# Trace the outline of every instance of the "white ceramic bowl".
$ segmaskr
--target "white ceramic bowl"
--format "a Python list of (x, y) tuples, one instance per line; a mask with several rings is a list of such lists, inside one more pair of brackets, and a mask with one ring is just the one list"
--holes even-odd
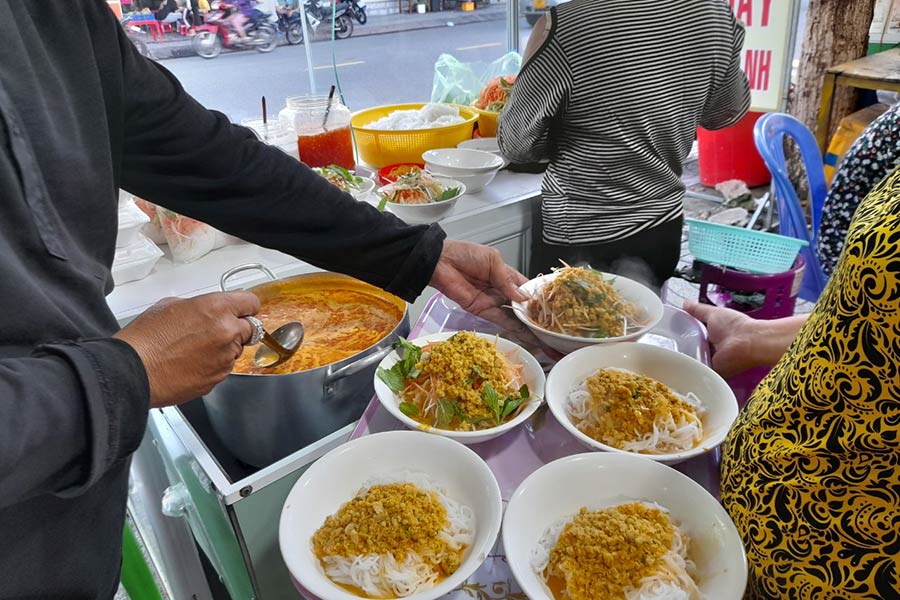
[(477, 138), (469, 140), (466, 140), (457, 145), (457, 148), (483, 151), (492, 153), (498, 155), (502, 155), (497, 137), (487, 137), (485, 138)]
[(461, 566), (455, 573), (427, 592), (409, 596), (409, 600), (433, 600), (447, 594), (460, 585), (481, 566), (496, 541), (502, 518), (502, 502), (498, 484), (492, 472), (482, 459), (466, 447), (447, 439), (418, 432), (396, 431), (365, 436), (336, 448), (314, 463), (298, 480), (287, 497), (281, 515), (279, 529), (279, 543), (283, 559), (292, 577), (304, 588), (322, 600), (356, 600), (360, 598), (333, 583), (325, 574), (311, 547), (311, 538), (328, 516), (337, 512), (342, 505), (353, 498), (359, 489), (374, 476), (391, 476), (411, 472), (424, 473), (447, 490), (448, 495), (471, 508), (476, 516), (475, 540), (467, 550)]
[(559, 519), (575, 515), (583, 506), (594, 510), (633, 501), (654, 502), (667, 509), (674, 520), (691, 539), (690, 556), (698, 567), (698, 583), (704, 597), (711, 600), (741, 600), (747, 580), (746, 558), (741, 539), (733, 523), (721, 505), (701, 486), (686, 476), (664, 465), (635, 456), (608, 454), (583, 454), (563, 458), (540, 468), (526, 479), (512, 495), (505, 514), (502, 537), (509, 565), (517, 582), (530, 600), (554, 600), (544, 581), (531, 569), (530, 553), (547, 527)]
[[(547, 380), (546, 397), (551, 411), (557, 420), (584, 445), (591, 449), (644, 457), (661, 463), (675, 464), (710, 451), (722, 443), (733, 425), (739, 411), (734, 393), (725, 381), (711, 369), (697, 360), (679, 352), (646, 344), (621, 343), (587, 347), (566, 356), (555, 365)], [(621, 450), (594, 440), (576, 428), (565, 408), (571, 390), (589, 376), (604, 368), (625, 369), (657, 380), (679, 394), (693, 393), (706, 411), (702, 416), (703, 436), (701, 443), (691, 450), (671, 454), (653, 455), (638, 454)]]
[[(466, 190), (465, 194), (476, 194), (482, 192), (496, 177), (498, 170), (486, 173), (467, 175), (452, 174), (453, 178), (465, 185)], [(451, 174), (441, 172), (441, 170), (433, 171), (430, 167), (426, 167), (430, 174), (440, 177), (445, 177)]]
[(429, 150), (422, 155), (422, 159), (428, 169), (432, 171), (450, 176), (481, 174), (498, 171), (503, 165), (503, 159), (495, 154), (479, 150), (460, 148), (446, 148), (448, 149)]
[[(423, 431), (456, 440), (464, 444), (476, 444), (493, 439), (515, 428), (532, 416), (543, 401), (545, 384), (546, 379), (542, 368), (538, 362), (530, 353), (511, 341), (488, 334), (475, 333), (481, 338), (496, 342), (499, 351), (514, 356), (516, 360), (524, 365), (523, 378), (531, 394), (531, 399), (521, 409), (516, 417), (499, 426), (479, 431), (454, 431), (431, 427), (422, 424), (402, 413), (399, 408), (401, 400), (376, 374), (374, 378), (375, 392), (383, 406), (396, 418), (409, 428)], [(420, 347), (432, 342), (446, 341), (457, 332), (441, 332), (421, 337), (410, 342)], [(396, 350), (382, 360), (379, 366), (389, 370), (400, 358)]]
[(350, 191), (351, 195), (358, 201), (365, 201), (369, 199), (376, 186), (375, 180), (365, 177), (364, 176), (362, 185), (360, 191)]
[[(454, 197), (443, 201), (424, 204), (403, 204), (391, 202), (386, 202), (385, 209), (394, 214), (410, 225), (434, 223), (452, 214), (457, 202), (467, 191), (465, 184), (457, 180), (444, 177), (438, 177), (447, 188), (459, 188), (459, 193)], [(381, 199), (377, 193), (371, 197), (371, 202), (377, 206)]]
[(466, 185), (467, 193), (473, 194), (481, 192), (487, 185), (491, 183), (498, 173), (505, 165), (504, 159), (496, 154), (480, 150), (461, 148), (449, 149), (431, 150), (424, 153), (422, 158), (427, 170), (433, 174), (455, 178)]
[[(585, 347), (602, 344), (634, 340), (645, 334), (658, 324), (664, 313), (663, 303), (655, 293), (645, 286), (633, 280), (613, 274), (603, 273), (604, 280), (612, 280), (612, 285), (623, 299), (636, 305), (645, 316), (644, 325), (625, 336), (602, 338), (591, 338), (574, 336), (553, 332), (543, 328), (532, 322), (528, 316), (527, 303), (513, 302), (512, 306), (515, 314), (543, 343), (557, 351), (566, 354)], [(552, 281), (559, 275), (559, 271), (530, 280), (519, 288), (529, 295), (535, 295), (543, 286)]]

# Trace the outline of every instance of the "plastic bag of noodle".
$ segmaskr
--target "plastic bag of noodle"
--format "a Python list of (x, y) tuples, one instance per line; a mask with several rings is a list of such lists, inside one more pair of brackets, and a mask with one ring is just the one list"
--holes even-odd
[(492, 79), (505, 75), (513, 75), (518, 73), (521, 67), (522, 59), (518, 53), (511, 52), (490, 63), (465, 63), (448, 54), (443, 54), (436, 60), (431, 102), (436, 103), (454, 103), (468, 106), (477, 100), (482, 90)]
[(161, 224), (174, 261), (181, 263), (189, 263), (197, 260), (215, 249), (217, 238), (217, 231), (209, 225), (162, 208), (158, 208), (157, 212), (160, 216)]

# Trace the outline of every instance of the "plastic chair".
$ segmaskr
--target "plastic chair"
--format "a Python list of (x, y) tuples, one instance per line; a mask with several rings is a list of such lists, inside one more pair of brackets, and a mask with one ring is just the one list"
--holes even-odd
[[(816, 248), (822, 210), (827, 191), (823, 162), (814, 136), (802, 123), (790, 115), (779, 113), (771, 113), (762, 117), (754, 126), (754, 142), (772, 175), (778, 209), (781, 234), (807, 241), (810, 245), (800, 251), (806, 263), (806, 268), (799, 295), (804, 300), (815, 302), (821, 294), (827, 282), (827, 278), (818, 259)], [(809, 182), (812, 222), (810, 227), (797, 194), (788, 176), (784, 152), (784, 136), (792, 138), (799, 147)]]

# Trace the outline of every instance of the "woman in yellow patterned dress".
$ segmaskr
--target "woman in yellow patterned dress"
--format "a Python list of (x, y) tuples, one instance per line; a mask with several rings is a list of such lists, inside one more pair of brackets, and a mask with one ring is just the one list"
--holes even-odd
[(688, 310), (709, 323), (711, 339), (717, 346), (717, 369), (727, 372), (773, 360), (798, 328), (797, 338), (750, 399), (723, 447), (722, 500), (745, 540), (751, 575), (746, 597), (756, 599), (815, 600), (857, 598), (885, 600), (900, 598), (900, 285), (900, 169), (875, 188), (857, 211), (836, 270), (810, 317), (762, 323), (724, 309), (689, 305)]

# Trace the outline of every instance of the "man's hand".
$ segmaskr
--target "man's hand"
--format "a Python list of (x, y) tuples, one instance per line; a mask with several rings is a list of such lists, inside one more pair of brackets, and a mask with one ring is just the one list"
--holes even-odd
[(431, 281), (431, 285), (459, 304), (466, 311), (493, 322), (515, 333), (527, 332), (526, 328), (503, 307), (511, 301), (525, 301), (529, 299), (517, 288), (528, 279), (504, 262), (498, 250), (485, 246), (467, 242), (446, 240)]
[(709, 340), (713, 348), (712, 361), (712, 368), (725, 378), (760, 365), (753, 351), (753, 338), (755, 334), (756, 321), (750, 317), (737, 311), (721, 307), (713, 306), (687, 300), (682, 308), (706, 325), (709, 335)]
[(160, 407), (182, 403), (206, 394), (230, 373), (245, 344), (252, 336), (252, 325), (242, 317), (257, 314), (260, 306), (259, 299), (252, 293), (239, 291), (209, 294), (190, 299), (164, 299), (149, 309), (115, 335), (133, 347), (143, 362), (150, 383), (151, 407)]

